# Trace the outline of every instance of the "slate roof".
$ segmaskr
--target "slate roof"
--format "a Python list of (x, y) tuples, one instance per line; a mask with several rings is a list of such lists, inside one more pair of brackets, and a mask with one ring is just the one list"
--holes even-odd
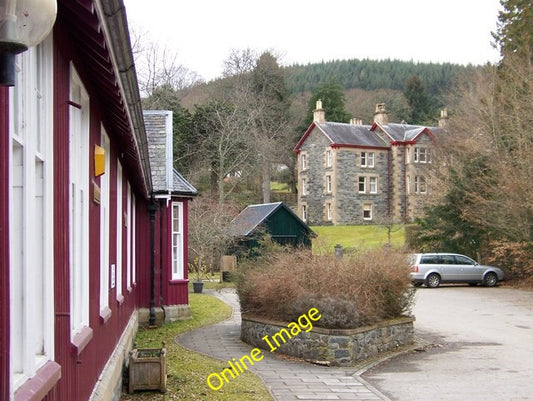
[(282, 207), (286, 209), (291, 214), (307, 229), (312, 232), (304, 222), (289, 208), (282, 202), (278, 202), (272, 203), (251, 205), (247, 206), (242, 212), (231, 221), (227, 228), (230, 234), (237, 237), (244, 237), (248, 236), (277, 210)]
[[(372, 125), (357, 125), (345, 123), (331, 122), (320, 123), (314, 122), (308, 129), (296, 146), (294, 150), (298, 151), (301, 146), (305, 141), (308, 135), (312, 132), (314, 127), (318, 128), (328, 139), (333, 147), (336, 145), (340, 147), (383, 148), (389, 148), (393, 142), (408, 142), (415, 141), (419, 135), (425, 132), (432, 136), (438, 136), (446, 131), (439, 127), (429, 127), (416, 125), (393, 123), (382, 125), (375, 123)], [(391, 141), (387, 141), (375, 132), (376, 128), (381, 129)]]
[(321, 124), (317, 123), (316, 126), (329, 138), (333, 145), (335, 144), (349, 146), (374, 147), (388, 147), (388, 145), (380, 138), (370, 131), (371, 126), (365, 125), (358, 125), (333, 122), (326, 122)]
[(173, 169), (173, 184), (172, 193), (179, 195), (197, 195), (197, 191), (195, 187), (190, 184), (176, 169)]
[(377, 124), (393, 141), (400, 142), (407, 142), (415, 140), (423, 131), (428, 131), (432, 134), (443, 132), (442, 128), (436, 127), (430, 127), (415, 125), (396, 123), (390, 123), (384, 126)]
[(148, 150), (152, 182), (152, 193), (171, 193), (175, 195), (185, 195), (192, 196), (197, 195), (197, 191), (177, 170), (172, 167), (173, 156), (172, 149), (172, 112), (164, 110), (145, 110), (143, 112), (148, 144)]

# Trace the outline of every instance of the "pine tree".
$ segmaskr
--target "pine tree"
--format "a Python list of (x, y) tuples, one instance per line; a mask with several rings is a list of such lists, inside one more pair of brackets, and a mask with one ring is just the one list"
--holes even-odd
[(304, 123), (306, 127), (302, 127), (304, 131), (313, 121), (313, 112), (315, 109), (317, 100), (322, 100), (323, 107), (326, 112), (326, 118), (328, 121), (348, 123), (350, 119), (350, 115), (345, 111), (345, 101), (343, 89), (335, 79), (330, 79), (328, 82), (324, 83), (318, 87), (309, 100), (307, 115)]
[(533, 64), (533, 8), (530, 0), (501, 0), (500, 2), (504, 10), (499, 12), (497, 31), (492, 34), (497, 44), (500, 48), (500, 52), (503, 58), (514, 54), (527, 59)]

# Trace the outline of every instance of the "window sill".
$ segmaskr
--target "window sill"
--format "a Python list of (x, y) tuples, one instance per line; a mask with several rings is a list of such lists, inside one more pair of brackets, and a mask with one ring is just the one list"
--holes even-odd
[(110, 308), (106, 306), (104, 309), (100, 310), (100, 322), (103, 324), (107, 323), (107, 322), (110, 318), (112, 314), (112, 312)]
[(77, 355), (80, 355), (81, 353), (91, 340), (93, 336), (93, 331), (90, 327), (84, 326), (79, 332), (75, 334), (71, 342), (75, 349)]
[(174, 279), (169, 281), (169, 284), (187, 284), (189, 283), (189, 279)]
[(47, 395), (61, 378), (61, 366), (53, 361), (48, 361), (43, 367), (39, 369), (33, 377), (28, 380), (15, 392), (14, 399), (16, 401), (36, 401), (44, 399)]

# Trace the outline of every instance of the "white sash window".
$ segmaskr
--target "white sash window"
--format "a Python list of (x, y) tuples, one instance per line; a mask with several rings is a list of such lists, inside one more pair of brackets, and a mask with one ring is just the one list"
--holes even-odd
[(89, 207), (89, 97), (80, 79), (73, 66), (71, 66), (70, 99), (72, 103), (70, 107), (69, 160), (69, 168), (70, 186), (69, 190), (70, 204), (70, 223), (69, 227), (70, 249), (70, 301), (71, 341), (89, 325)]
[(52, 121), (53, 103), (52, 39), (50, 37), (39, 46), (32, 48), (18, 56), (16, 62), (16, 85), (10, 91), (10, 154), (9, 158), (10, 170), (9, 210), (10, 214), (10, 319), (11, 394), (48, 361), (54, 358), (54, 327), (53, 240), (53, 125)]
[(179, 202), (173, 202), (172, 205), (172, 280), (180, 280), (184, 279), (183, 268), (183, 203)]

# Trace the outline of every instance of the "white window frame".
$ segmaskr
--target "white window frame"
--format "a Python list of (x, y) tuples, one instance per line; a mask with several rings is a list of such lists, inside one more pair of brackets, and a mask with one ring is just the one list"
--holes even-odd
[(103, 127), (101, 129), (101, 144), (104, 149), (105, 155), (105, 172), (100, 178), (100, 191), (101, 195), (100, 200), (100, 307), (100, 317), (107, 320), (111, 313), (111, 309), (109, 308), (110, 272), (110, 207), (110, 141), (108, 136)]
[[(183, 214), (184, 207), (183, 202), (177, 202), (175, 201), (171, 203), (172, 210), (171, 223), (171, 236), (172, 249), (171, 260), (172, 258), (171, 274), (172, 280), (184, 280), (184, 243), (183, 222), (184, 212)], [(177, 217), (177, 225), (176, 222), (176, 215)]]
[(116, 298), (118, 303), (120, 304), (124, 301), (122, 273), (123, 269), (123, 178), (123, 169), (121, 163), (117, 161), (116, 188), (116, 200), (117, 198), (116, 207)]
[[(366, 193), (367, 183), (367, 177), (365, 176), (359, 176), (358, 179), (358, 192), (361, 193)], [(361, 186), (362, 184), (363, 188), (361, 190)]]
[(307, 205), (303, 205), (301, 206), (302, 216), (302, 220), (305, 222), (307, 222)]
[(415, 189), (414, 190), (415, 193), (420, 194), (427, 194), (427, 184), (426, 180), (424, 176), (415, 176), (414, 185)]
[(332, 152), (329, 148), (327, 151), (326, 149), (326, 167), (332, 167)]
[(326, 203), (326, 216), (328, 221), (331, 221), (332, 219), (332, 204), (330, 203)]
[(89, 205), (89, 96), (73, 65), (71, 65), (70, 100), (80, 106), (70, 106), (70, 142), (69, 163), (70, 183), (69, 187), (70, 219), (70, 303), (70, 317), (71, 341), (89, 325)]
[(303, 153), (300, 155), (301, 159), (301, 170), (304, 171), (308, 169), (307, 160), (307, 155)]
[(126, 242), (127, 240), (126, 249), (126, 287), (127, 291), (131, 293), (132, 287), (132, 248), (133, 250), (132, 241), (132, 200), (133, 196), (132, 193), (132, 189), (130, 184), (128, 181), (127, 186), (127, 197), (126, 214), (127, 212), (126, 221), (127, 226), (126, 229)]
[(369, 177), (369, 193), (372, 194), (377, 194), (378, 190), (378, 177)]
[(332, 192), (332, 179), (331, 175), (326, 175), (326, 193), (331, 194)]
[(431, 158), (430, 149), (427, 147), (423, 147), (419, 146), (414, 148), (414, 162), (417, 163), (431, 163)]
[(373, 168), (375, 165), (375, 153), (373, 152), (361, 152), (361, 167), (366, 168)]
[(301, 191), (302, 196), (308, 195), (307, 194), (307, 179), (305, 178), (304, 177), (301, 181), (302, 186)]
[(10, 397), (14, 398), (14, 393), (23, 383), (36, 374), (37, 370), (54, 357), (54, 266), (53, 197), (53, 68), (52, 39), (51, 34), (45, 41), (16, 57), (16, 84), (9, 94), (9, 133), (11, 140), (9, 152), (10, 178), (9, 201), (10, 225), (10, 329), (10, 375), (13, 379), (10, 384)]
[[(373, 217), (373, 209), (372, 204), (365, 203), (364, 205), (363, 203), (363, 220), (367, 221), (371, 221)], [(365, 212), (369, 212), (369, 216), (367, 217), (365, 217)]]
[(132, 261), (132, 285), (136, 285), (136, 265), (137, 267), (136, 260), (137, 260), (136, 251), (137, 246), (136, 245), (136, 199), (134, 193), (132, 193), (132, 257), (131, 255)]

